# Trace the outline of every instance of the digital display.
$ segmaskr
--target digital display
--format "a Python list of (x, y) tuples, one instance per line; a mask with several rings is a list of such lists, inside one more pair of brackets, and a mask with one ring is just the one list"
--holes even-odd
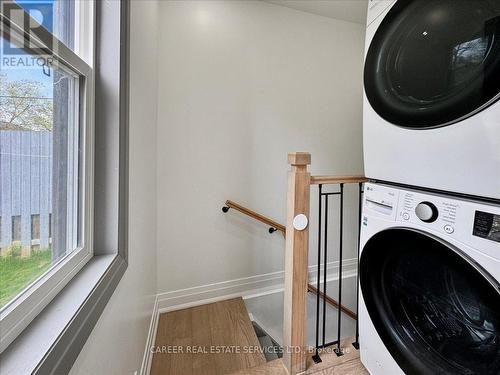
[(474, 220), (473, 235), (479, 237), (491, 240), (496, 242), (500, 242), (500, 215), (480, 211), (476, 211)]

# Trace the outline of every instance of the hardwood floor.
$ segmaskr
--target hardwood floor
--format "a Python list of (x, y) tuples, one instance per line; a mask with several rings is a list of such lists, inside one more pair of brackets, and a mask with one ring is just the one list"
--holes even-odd
[(339, 357), (334, 353), (335, 346), (326, 348), (319, 352), (322, 362), (317, 364), (312, 360), (312, 355), (309, 355), (307, 359), (307, 368), (305, 375), (315, 374), (316, 375), (370, 375), (362, 364), (359, 357), (359, 351), (352, 346), (354, 339), (352, 336), (341, 341), (341, 347), (343, 350), (344, 354)]
[(289, 375), (281, 359), (277, 359), (266, 363), (262, 365), (247, 369), (239, 370), (230, 374), (231, 375)]
[(151, 375), (217, 375), (230, 373), (239, 370), (258, 366), (266, 363), (264, 355), (257, 351), (249, 351), (244, 348), (257, 348), (259, 344), (242, 299), (238, 298), (215, 303), (167, 313), (160, 315), (151, 371)]
[[(368, 371), (363, 366), (359, 358), (359, 352), (352, 347), (353, 338), (343, 339), (341, 347), (344, 348), (344, 355), (339, 357), (333, 352), (334, 347), (330, 347), (319, 353), (323, 362), (316, 364), (312, 359), (312, 354), (308, 355), (307, 360), (307, 369), (302, 375), (369, 375)], [(248, 369), (240, 370), (230, 375), (286, 375), (288, 374), (281, 360), (272, 361), (260, 366)]]
[[(150, 375), (221, 375), (225, 374), (240, 375), (288, 375), (281, 359), (266, 362), (264, 355), (257, 350), (245, 350), (245, 348), (259, 348), (259, 343), (242, 299), (239, 298), (167, 313), (160, 315)], [(334, 347), (329, 347), (321, 352), (322, 363), (315, 364), (310, 353), (307, 357), (307, 369), (304, 375), (369, 375), (359, 360), (359, 352), (352, 347), (353, 337), (343, 340), (344, 355), (339, 357), (333, 352)]]
[[(307, 370), (304, 375), (312, 374), (317, 375), (369, 375), (368, 371), (364, 368), (359, 359), (354, 359), (352, 360), (343, 362), (337, 365), (330, 365), (330, 367), (313, 365), (315, 366)], [(267, 363), (253, 368), (238, 371), (230, 374), (231, 375), (288, 375), (281, 358)]]

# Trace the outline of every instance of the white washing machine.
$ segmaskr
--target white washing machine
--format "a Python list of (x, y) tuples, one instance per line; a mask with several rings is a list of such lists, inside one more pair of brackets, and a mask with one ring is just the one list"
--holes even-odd
[(366, 183), (363, 204), (360, 263), (359, 338), (361, 361), (372, 375), (421, 374), (466, 375), (499, 375), (500, 368), (500, 206), (413, 190), (404, 190), (385, 185)]
[(402, 0), (394, 1), (370, 0), (366, 36), (364, 79), (364, 153), (365, 173), (370, 179), (500, 200), (500, 94), (500, 0)]

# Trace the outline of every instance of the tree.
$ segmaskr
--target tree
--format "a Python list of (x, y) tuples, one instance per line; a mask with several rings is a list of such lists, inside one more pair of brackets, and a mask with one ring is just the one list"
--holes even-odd
[(53, 121), (53, 99), (42, 97), (43, 82), (28, 80), (9, 80), (5, 74), (0, 74), (0, 130), (48, 131), (52, 131)]

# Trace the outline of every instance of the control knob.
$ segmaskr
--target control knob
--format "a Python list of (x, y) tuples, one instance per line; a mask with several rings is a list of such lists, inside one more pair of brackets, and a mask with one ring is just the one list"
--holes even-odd
[(417, 205), (415, 209), (415, 213), (418, 218), (422, 221), (428, 223), (434, 222), (438, 217), (438, 209), (433, 203), (425, 201), (427, 202), (422, 202)]

